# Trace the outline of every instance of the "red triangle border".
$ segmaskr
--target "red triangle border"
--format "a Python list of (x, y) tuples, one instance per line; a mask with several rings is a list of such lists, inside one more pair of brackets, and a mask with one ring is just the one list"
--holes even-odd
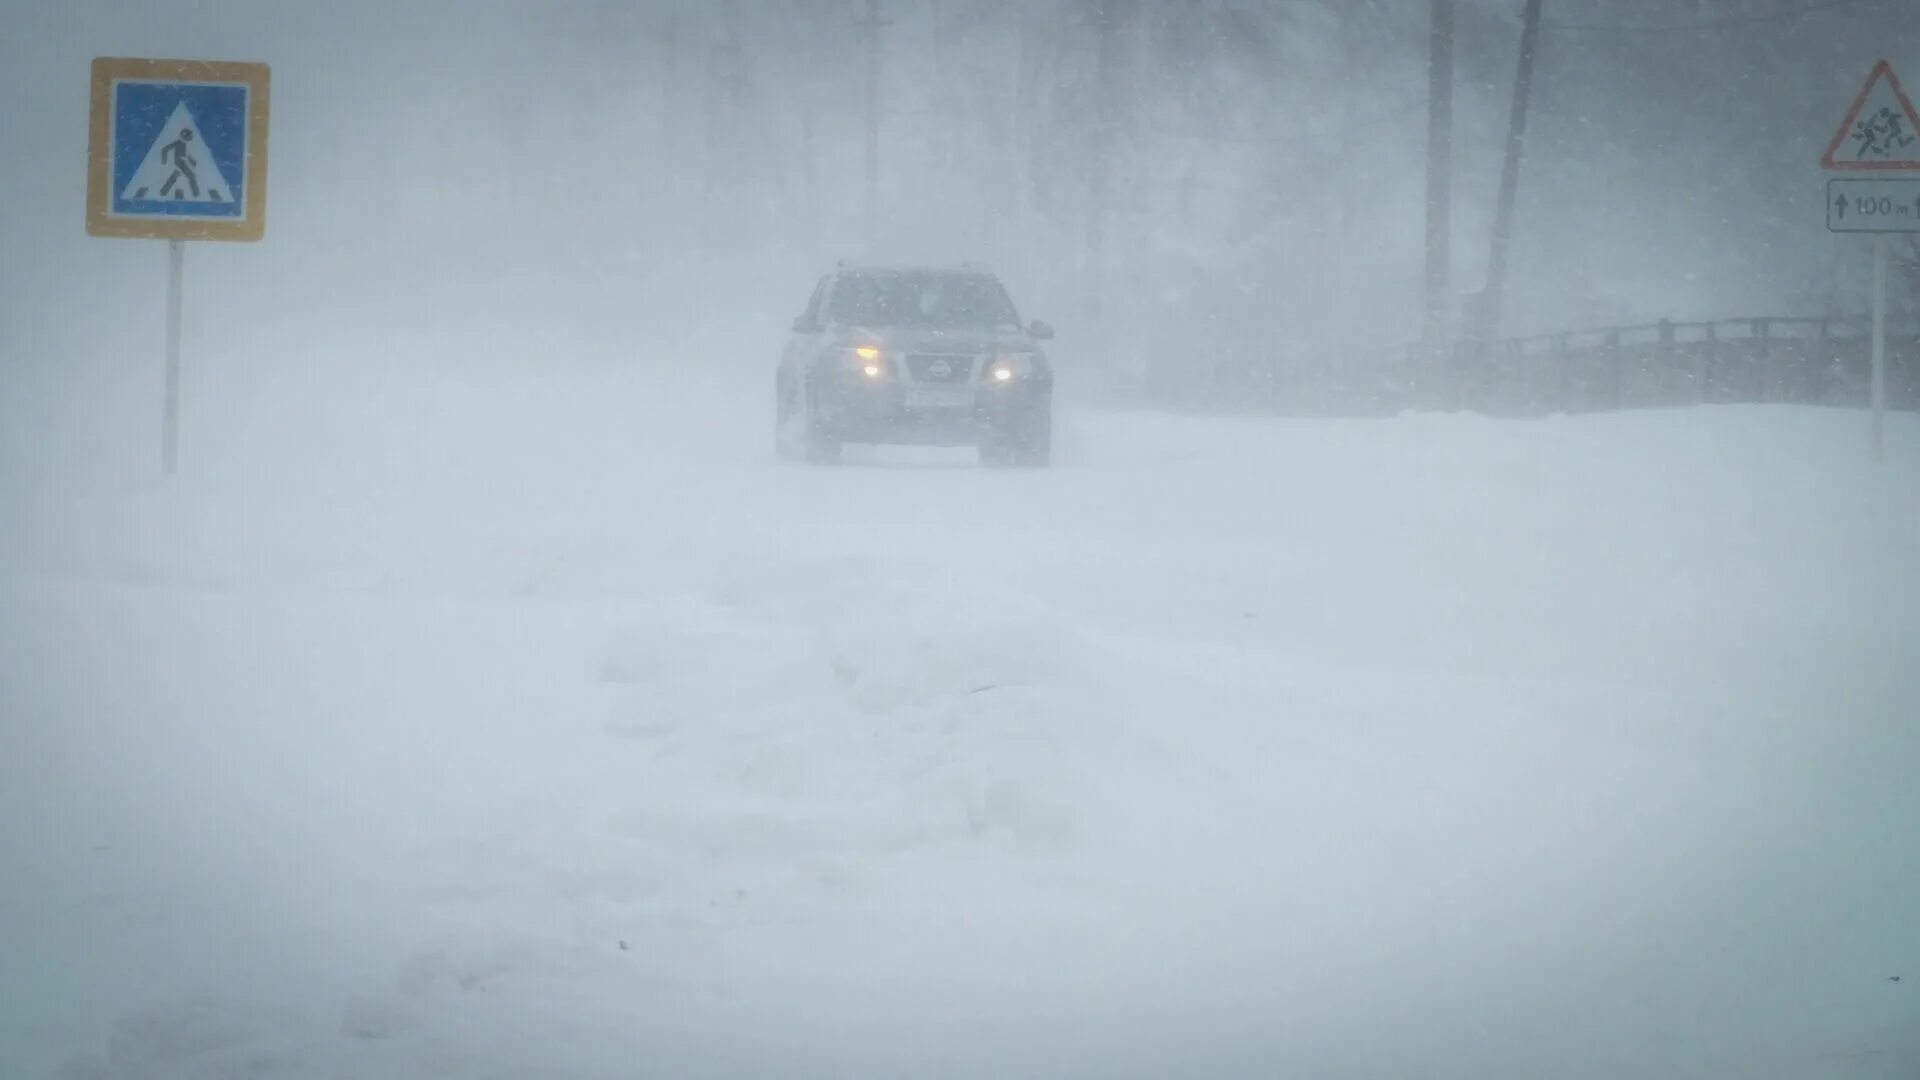
[(1881, 59), (1876, 63), (1859, 93), (1848, 110), (1839, 128), (1821, 158), (1821, 166), (1826, 169), (1841, 171), (1872, 171), (1885, 170), (1920, 171), (1920, 161), (1838, 162), (1834, 156), (1852, 128), (1875, 85), (1882, 77), (1886, 78), (1915, 133), (1920, 135), (1920, 117), (1887, 60)]

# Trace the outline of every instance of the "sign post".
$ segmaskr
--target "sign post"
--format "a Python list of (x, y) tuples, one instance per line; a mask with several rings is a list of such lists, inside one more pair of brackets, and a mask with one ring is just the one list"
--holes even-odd
[(185, 241), (173, 238), (169, 243), (169, 268), (165, 380), (163, 416), (163, 470), (169, 476), (177, 471), (181, 325), (182, 319), (183, 269)]
[(1887, 233), (1920, 231), (1920, 118), (1888, 62), (1883, 59), (1874, 66), (1821, 158), (1823, 168), (1839, 172), (1874, 173), (1873, 178), (1834, 178), (1828, 180), (1826, 206), (1829, 231), (1872, 233), (1871, 452), (1876, 461), (1884, 458), (1884, 415), (1886, 402), (1885, 333)]
[(184, 247), (187, 240), (258, 241), (264, 233), (265, 219), (270, 71), (265, 64), (98, 58), (92, 64), (86, 227), (92, 236), (169, 240), (169, 263), (165, 390), (162, 418), (162, 465), (169, 476), (177, 470)]
[(1885, 359), (1885, 322), (1887, 254), (1886, 233), (1876, 233), (1874, 237), (1872, 299), (1872, 369), (1871, 402), (1872, 418), (1871, 451), (1875, 461), (1884, 459), (1884, 417), (1886, 398)]

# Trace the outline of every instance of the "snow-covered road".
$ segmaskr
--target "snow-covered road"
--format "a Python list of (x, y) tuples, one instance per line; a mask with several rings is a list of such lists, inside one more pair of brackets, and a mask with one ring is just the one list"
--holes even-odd
[(499, 389), (425, 389), (349, 409), (256, 410), (203, 426), (172, 486), (78, 463), (24, 463), (8, 474), (0, 575), (0, 1074), (68, 1077), (1187, 1075), (1908, 1078), (1920, 1067), (1920, 419), (1895, 416), (1893, 463), (1869, 468), (1858, 415), (1763, 406), (1515, 422), (1446, 415), (1371, 421), (1220, 421), (1078, 411), (1065, 420), (1057, 469), (987, 472), (948, 452), (871, 454), (831, 471), (775, 463), (757, 411), (728, 395), (608, 379)]

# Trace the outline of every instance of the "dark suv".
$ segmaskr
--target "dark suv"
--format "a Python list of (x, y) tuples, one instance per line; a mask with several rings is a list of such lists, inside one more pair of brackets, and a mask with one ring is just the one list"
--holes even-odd
[(1051, 338), (1054, 331), (1042, 321), (1023, 326), (1003, 286), (992, 273), (976, 268), (842, 267), (820, 279), (805, 313), (795, 320), (776, 377), (776, 441), (783, 454), (821, 463), (837, 461), (843, 442), (978, 446), (985, 464), (1044, 467), (1050, 458), (1052, 370), (1038, 343)]

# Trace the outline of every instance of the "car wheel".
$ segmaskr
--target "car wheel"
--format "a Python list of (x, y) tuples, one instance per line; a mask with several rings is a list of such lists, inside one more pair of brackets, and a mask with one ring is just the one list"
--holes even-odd
[(1028, 468), (1044, 468), (1050, 464), (1052, 436), (1050, 412), (1041, 412), (1034, 417), (1020, 433), (1014, 444), (1014, 459), (1016, 465)]
[(1042, 468), (1049, 465), (1051, 448), (1051, 422), (1048, 413), (1041, 413), (1020, 424), (993, 430), (980, 444), (980, 456), (982, 464), (994, 467)]
[(775, 454), (782, 459), (791, 459), (796, 456), (792, 428), (794, 421), (794, 403), (789, 381), (783, 376), (776, 376), (776, 401), (774, 435)]
[(805, 416), (805, 456), (807, 461), (814, 464), (835, 464), (840, 460), (842, 444), (836, 432), (819, 418), (817, 404), (809, 395)]

